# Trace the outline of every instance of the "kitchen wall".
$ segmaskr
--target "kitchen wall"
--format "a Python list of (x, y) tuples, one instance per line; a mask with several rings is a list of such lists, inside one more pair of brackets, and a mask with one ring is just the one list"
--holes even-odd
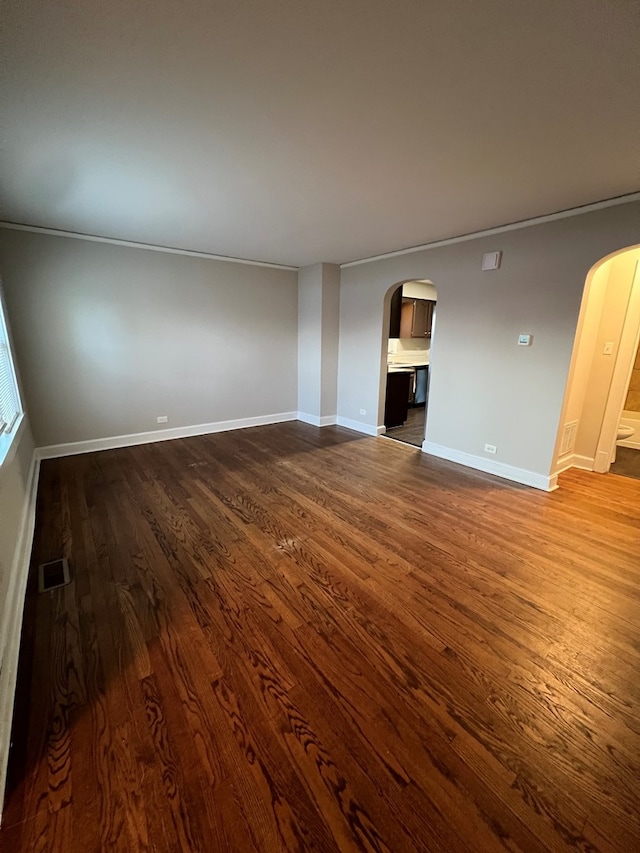
[[(438, 316), (431, 348), (430, 412), (427, 422), (427, 440), (435, 450), (442, 448), (470, 461), (486, 462), (485, 442), (497, 446), (497, 453), (489, 459), (517, 472), (528, 471), (545, 478), (551, 471), (566, 382), (586, 276), (594, 263), (614, 251), (639, 242), (640, 203), (630, 203), (378, 261), (344, 266), (342, 270), (339, 381), (339, 416), (367, 432), (375, 432), (383, 417), (383, 362), (386, 357), (390, 294), (398, 282), (426, 278), (437, 286)], [(487, 272), (481, 270), (482, 254), (502, 249), (502, 268)], [(517, 347), (519, 333), (533, 334), (533, 346)]]
[(430, 339), (412, 338), (390, 338), (388, 342), (388, 361), (392, 363), (398, 361), (405, 361), (414, 356), (421, 361), (426, 357), (428, 359), (431, 343)]
[[(428, 354), (431, 343), (430, 339), (414, 338), (389, 338), (388, 346), (389, 362), (401, 362), (414, 356), (420, 361), (424, 360), (425, 350)], [(437, 292), (435, 287), (431, 282), (423, 281), (408, 281), (403, 284), (403, 298), (437, 300)]]
[[(4, 229), (0, 233), (0, 257), (9, 314), (35, 442), (43, 446), (232, 420), (295, 414), (297, 407), (297, 276), (295, 272)], [(168, 415), (168, 424), (159, 426), (156, 417)]]
[(403, 298), (418, 299), (437, 300), (437, 291), (433, 283), (426, 281), (408, 281), (403, 284)]

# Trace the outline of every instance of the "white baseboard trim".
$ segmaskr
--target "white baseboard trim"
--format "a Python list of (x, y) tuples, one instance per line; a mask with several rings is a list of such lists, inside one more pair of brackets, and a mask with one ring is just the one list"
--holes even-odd
[(572, 459), (570, 467), (574, 467), (582, 470), (593, 471), (595, 462), (593, 457), (583, 456), (585, 455), (573, 454)]
[(582, 470), (593, 471), (594, 469), (594, 458), (577, 454), (569, 454), (558, 461), (555, 476), (557, 476), (572, 468), (577, 468)]
[(226, 431), (297, 420), (297, 412), (282, 413), (182, 427), (125, 435), (41, 447), (36, 450), (39, 459), (55, 458), (98, 451), (138, 445)]
[(0, 822), (4, 803), (8, 758), (11, 739), (11, 729), (17, 674), (24, 604), (35, 524), (36, 501), (40, 464), (38, 455), (34, 452), (28, 476), (27, 493), (17, 539), (16, 549), (10, 573), (2, 618), (0, 682)]
[(314, 426), (321, 427), (332, 425), (335, 425), (337, 421), (337, 415), (323, 416), (318, 416), (302, 412), (297, 412), (297, 420)]
[(524, 469), (519, 468), (433, 443), (425, 440), (422, 445), (422, 449), (425, 453), (478, 470), (545, 491), (554, 491), (557, 487), (557, 474), (550, 476), (544, 475)]
[(557, 462), (557, 466), (554, 475), (557, 477), (574, 466), (574, 454), (566, 455), (562, 460)]
[(376, 436), (385, 431), (385, 426), (374, 426), (340, 416), (338, 416), (336, 420), (337, 425), (371, 436)]

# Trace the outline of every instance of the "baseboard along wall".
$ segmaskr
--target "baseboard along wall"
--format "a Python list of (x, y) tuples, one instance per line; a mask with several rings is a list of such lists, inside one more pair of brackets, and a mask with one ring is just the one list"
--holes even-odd
[(298, 412), (286, 412), (268, 415), (174, 428), (67, 443), (45, 446), (37, 449), (37, 453), (40, 459), (54, 458), (91, 452), (157, 442), (252, 427), (279, 423), (296, 420)]
[(371, 436), (378, 436), (385, 432), (385, 426), (375, 426), (351, 419), (338, 416), (336, 420), (337, 425)]
[(337, 415), (319, 416), (302, 412), (297, 412), (297, 420), (314, 426), (321, 427), (332, 425), (335, 425), (337, 421)]
[(557, 487), (557, 474), (548, 476), (475, 455), (453, 449), (425, 440), (422, 445), (423, 452), (446, 460), (464, 465), (471, 468), (545, 491), (554, 491)]

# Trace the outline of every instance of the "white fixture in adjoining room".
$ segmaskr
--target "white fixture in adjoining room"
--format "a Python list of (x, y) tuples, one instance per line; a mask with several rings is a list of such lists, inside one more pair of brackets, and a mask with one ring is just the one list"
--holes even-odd
[(635, 431), (633, 427), (625, 425), (620, 423), (618, 427), (616, 439), (617, 441), (629, 439), (630, 437), (634, 435)]
[(572, 361), (564, 424), (576, 422), (575, 439), (572, 443), (564, 433), (558, 437), (558, 460), (601, 473), (606, 473), (615, 460), (617, 447), (636, 447), (635, 437), (640, 435), (640, 424), (625, 407), (640, 336), (640, 245), (635, 245), (619, 251), (604, 259), (591, 269), (586, 283)]

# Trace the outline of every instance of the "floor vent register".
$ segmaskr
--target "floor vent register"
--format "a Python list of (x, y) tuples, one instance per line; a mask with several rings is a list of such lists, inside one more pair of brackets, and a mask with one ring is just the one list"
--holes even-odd
[(66, 558), (62, 558), (41, 564), (38, 566), (38, 589), (39, 593), (47, 592), (70, 583), (70, 574), (68, 562)]

